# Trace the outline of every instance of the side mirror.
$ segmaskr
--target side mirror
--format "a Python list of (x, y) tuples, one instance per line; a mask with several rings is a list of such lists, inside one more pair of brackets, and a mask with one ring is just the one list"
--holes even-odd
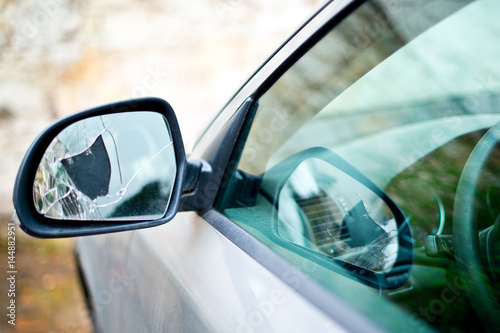
[(91, 109), (72, 115), (57, 122), (44, 131), (34, 142), (28, 150), (19, 169), (14, 189), (14, 206), (22, 229), (31, 235), (45, 238), (79, 236), (137, 229), (159, 225), (171, 220), (177, 214), (185, 176), (186, 160), (182, 139), (175, 115), (170, 105), (160, 98), (144, 98), (110, 104)]

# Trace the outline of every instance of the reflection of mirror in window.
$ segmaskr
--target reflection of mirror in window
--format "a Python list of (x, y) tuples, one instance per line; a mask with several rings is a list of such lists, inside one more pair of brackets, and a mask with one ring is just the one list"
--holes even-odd
[(278, 222), (278, 231), (281, 237), (293, 243), (327, 255), (342, 261), (373, 271), (384, 271), (390, 269), (396, 261), (398, 249), (398, 238), (397, 225), (394, 217), (389, 208), (380, 197), (358, 181), (326, 162), (316, 159), (308, 159), (301, 163), (286, 182), (279, 195)]
[(34, 183), (34, 199), (38, 212), (50, 218), (79, 220), (126, 219), (140, 220), (161, 218), (167, 209), (176, 172), (175, 157), (169, 127), (163, 115), (153, 112), (130, 112), (92, 117), (79, 121), (64, 129), (52, 142), (41, 160)]

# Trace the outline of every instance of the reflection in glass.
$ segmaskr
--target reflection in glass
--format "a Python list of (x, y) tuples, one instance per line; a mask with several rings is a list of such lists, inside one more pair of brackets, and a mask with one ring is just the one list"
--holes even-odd
[(395, 218), (390, 209), (379, 196), (355, 179), (328, 163), (319, 159), (310, 158), (304, 161), (298, 166), (287, 181), (279, 194), (278, 225), (278, 231), (281, 237), (293, 243), (327, 255), (336, 259), (376, 272), (386, 271), (392, 268), (396, 262), (398, 251), (398, 228)]
[(176, 162), (172, 140), (167, 122), (163, 115), (153, 112), (131, 112), (98, 116), (79, 121), (64, 129), (50, 144), (41, 161), (33, 185), (34, 200), (37, 211), (47, 217), (64, 220), (100, 220), (117, 219), (144, 220), (161, 218), (168, 207), (176, 173)]

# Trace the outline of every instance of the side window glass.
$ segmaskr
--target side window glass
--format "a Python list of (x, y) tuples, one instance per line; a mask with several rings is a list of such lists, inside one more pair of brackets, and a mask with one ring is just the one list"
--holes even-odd
[[(382, 2), (366, 1), (326, 35), (300, 59), (259, 99), (257, 110), (235, 170), (217, 207), (222, 213), (353, 306), (389, 327), (411, 325), (416, 329), (429, 325), (442, 330), (474, 330), (481, 325), (494, 326), (500, 307), (493, 296), (499, 293), (494, 285), (500, 271), (497, 241), (500, 193), (500, 152), (496, 148), (500, 130), (500, 25), (497, 19), (500, 3), (494, 0), (464, 1)], [(453, 290), (453, 301), (441, 300)], [(391, 317), (377, 316), (382, 311)]]

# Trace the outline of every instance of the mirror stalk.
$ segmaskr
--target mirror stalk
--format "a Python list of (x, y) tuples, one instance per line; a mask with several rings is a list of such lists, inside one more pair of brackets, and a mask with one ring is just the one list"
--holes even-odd
[(193, 192), (196, 188), (196, 186), (200, 177), (201, 172), (202, 168), (202, 163), (199, 161), (191, 162), (187, 161), (185, 170), (185, 174), (183, 190), (182, 191), (183, 195), (186, 194)]

